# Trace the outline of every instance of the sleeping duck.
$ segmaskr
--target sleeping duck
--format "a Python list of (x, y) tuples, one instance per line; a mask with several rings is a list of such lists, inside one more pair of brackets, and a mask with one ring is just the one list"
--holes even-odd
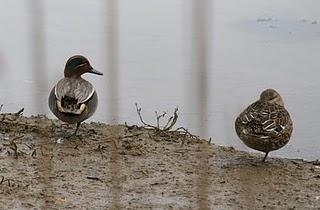
[(262, 161), (264, 162), (267, 157), (269, 152), (275, 150), (279, 149), (288, 143), (292, 133), (293, 129), (293, 125), (292, 121), (288, 112), (285, 108), (282, 98), (278, 92), (272, 89), (268, 89), (261, 92), (260, 99), (249, 106), (236, 118), (235, 125), (235, 129), (237, 134), (244, 144), (251, 148), (266, 153)]

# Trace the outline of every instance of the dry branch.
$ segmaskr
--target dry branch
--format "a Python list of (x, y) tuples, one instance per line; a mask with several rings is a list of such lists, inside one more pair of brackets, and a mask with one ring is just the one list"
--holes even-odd
[(149, 124), (144, 121), (141, 113), (142, 109), (140, 107), (139, 108), (137, 103), (135, 103), (137, 113), (139, 117), (140, 121), (143, 125), (144, 128), (154, 130), (156, 134), (160, 134), (165, 136), (169, 136), (171, 137), (175, 135), (180, 135), (178, 136), (183, 138), (182, 142), (183, 144), (186, 137), (189, 137), (195, 139), (199, 139), (199, 137), (190, 133), (187, 129), (183, 127), (179, 127), (179, 128), (172, 130), (175, 125), (178, 119), (178, 108), (175, 108), (173, 114), (168, 118), (166, 123), (162, 126), (160, 122), (161, 119), (166, 117), (167, 113), (165, 112), (159, 115), (157, 111), (155, 111), (156, 117), (156, 125)]
[[(5, 119), (11, 121), (15, 121), (18, 117), (22, 115), (24, 111), (24, 108), (20, 109), (18, 112), (14, 113), (5, 113), (1, 114), (2, 118), (1, 118), (0, 122), (3, 122)], [(0, 113), (3, 107), (3, 104), (1, 104), (0, 107)], [(15, 116), (12, 118), (7, 118), (7, 116)]]
[(23, 114), (24, 110), (24, 108), (21, 109), (17, 112), (14, 114), (18, 115), (18, 116)]
[(169, 118), (164, 126), (161, 126), (160, 123), (161, 118), (166, 118), (164, 117), (168, 114), (165, 112), (163, 112), (160, 116), (157, 111), (155, 111), (156, 117), (156, 121), (157, 125), (155, 126), (151, 124), (146, 123), (143, 119), (141, 112), (141, 108), (137, 106), (139, 105), (137, 103), (135, 104), (137, 112), (141, 122), (144, 126), (145, 128), (149, 128), (154, 129), (157, 131), (168, 131), (172, 129), (172, 127), (176, 124), (178, 117), (178, 113), (177, 115), (178, 109), (179, 108), (175, 108), (173, 115)]

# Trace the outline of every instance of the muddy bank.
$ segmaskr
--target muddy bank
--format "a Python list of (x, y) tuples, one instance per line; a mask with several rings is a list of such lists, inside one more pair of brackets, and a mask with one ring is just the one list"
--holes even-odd
[(59, 121), (40, 116), (28, 118), (13, 114), (1, 114), (0, 119), (0, 183), (0, 209), (199, 209), (320, 209), (320, 167), (318, 162), (308, 162), (297, 160), (270, 158), (264, 164), (260, 162), (263, 154), (253, 154), (237, 151), (232, 148), (210, 145), (205, 141), (189, 138), (183, 135), (175, 134), (168, 135), (162, 134), (155, 134), (154, 131), (136, 127), (127, 127), (123, 125), (108, 125), (100, 123), (86, 123), (81, 126), (78, 137), (63, 138), (74, 131), (75, 127), (63, 124)]

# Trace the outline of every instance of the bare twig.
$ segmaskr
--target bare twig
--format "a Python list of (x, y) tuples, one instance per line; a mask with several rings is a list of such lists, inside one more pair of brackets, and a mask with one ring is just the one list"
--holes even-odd
[(146, 176), (148, 176), (149, 175), (147, 171), (143, 170), (140, 171)]
[(36, 151), (38, 150), (34, 149), (31, 155), (33, 157), (34, 157), (38, 154), (37, 153)]
[(0, 106), (0, 113), (2, 111), (3, 105), (2, 103)]
[(100, 178), (96, 177), (87, 176), (86, 178), (90, 180), (98, 180), (96, 181), (100, 180)]
[(139, 108), (137, 103), (135, 103), (136, 109), (141, 122), (143, 125), (149, 128), (152, 128), (158, 130), (158, 127), (145, 123), (142, 117), (141, 112), (141, 108)]
[(179, 132), (183, 134), (188, 134), (186, 135), (192, 138), (199, 139), (199, 136), (194, 135), (190, 133), (187, 129), (183, 127), (180, 127), (178, 128), (174, 131)]
[(156, 126), (149, 124), (144, 121), (141, 113), (142, 109), (140, 107), (139, 108), (137, 102), (136, 105), (136, 109), (141, 122), (142, 123), (144, 128), (149, 129), (153, 129), (156, 133), (160, 133), (162, 137), (163, 136), (166, 136), (171, 137), (174, 135), (182, 135), (182, 146), (187, 136), (188, 137), (195, 139), (199, 139), (199, 137), (190, 133), (186, 128), (182, 127), (180, 127), (174, 130), (172, 130), (176, 123), (178, 119), (178, 108), (175, 108), (173, 114), (168, 119), (165, 125), (163, 126), (160, 125), (160, 119), (165, 117), (167, 113), (163, 112), (160, 116), (157, 111), (155, 112), (156, 116)]
[(17, 113), (16, 111), (15, 115), (19, 115), (18, 116), (23, 114), (24, 110), (24, 108), (20, 109)]
[[(7, 113), (1, 114), (2, 117), (0, 121), (3, 122), (4, 120), (15, 121), (19, 116), (23, 114), (24, 108), (20, 109), (18, 112), (14, 113)], [(7, 118), (8, 115), (12, 115), (15, 117), (11, 118)], [(0, 112), (2, 109), (3, 105), (0, 105)]]
[(136, 128), (139, 128), (139, 126), (135, 125), (131, 125), (131, 126), (126, 123), (128, 122), (125, 122), (125, 127), (129, 130)]
[(157, 123), (157, 128), (160, 129), (160, 119), (165, 117), (166, 113), (167, 112), (164, 112), (160, 115), (159, 116), (157, 111), (155, 111)]
[(177, 115), (178, 109), (179, 108), (175, 108), (173, 115), (173, 116), (170, 117), (165, 125), (163, 126), (160, 125), (160, 119), (165, 117), (167, 113), (165, 112), (163, 112), (160, 116), (157, 111), (155, 112), (156, 116), (157, 124), (156, 126), (146, 123), (143, 119), (141, 112), (141, 108), (139, 108), (137, 103), (135, 103), (136, 109), (141, 122), (145, 127), (145, 128), (149, 128), (154, 129), (157, 131), (168, 131), (172, 129), (172, 127), (176, 124), (178, 117), (178, 113)]
[(164, 128), (168, 127), (172, 120), (173, 120), (174, 116), (171, 116), (168, 120), (166, 126), (165, 124)]
[[(14, 186), (14, 180), (12, 179), (5, 179), (5, 178), (3, 175), (0, 182), (0, 186), (1, 185), (3, 184), (1, 183), (8, 182), (8, 185), (9, 187)], [(13, 184), (10, 183), (13, 182)]]
[[(172, 127), (176, 124), (178, 117), (178, 113), (177, 115), (178, 109), (179, 108), (175, 108), (174, 112), (172, 117), (170, 118), (169, 119), (166, 125), (163, 130), (168, 131), (172, 129)], [(171, 120), (171, 124), (170, 122)]]
[(29, 148), (29, 149), (33, 149), (33, 147), (26, 143), (23, 144)]
[(5, 178), (3, 175), (2, 178), (0, 182), (0, 185), (4, 182)]
[(15, 143), (13, 139), (11, 142), (10, 140), (9, 147), (11, 149), (16, 153), (18, 148), (17, 147), (16, 143)]
[[(8, 185), (9, 187), (14, 186), (14, 180), (12, 179), (6, 179), (8, 180), (4, 180), (8, 182)], [(13, 184), (10, 183), (13, 182)]]
[(24, 137), (23, 134), (22, 136), (18, 136), (14, 138), (13, 137), (13, 141)]

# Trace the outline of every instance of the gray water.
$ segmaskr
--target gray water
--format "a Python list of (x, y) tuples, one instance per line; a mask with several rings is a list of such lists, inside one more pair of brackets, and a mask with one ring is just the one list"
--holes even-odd
[[(114, 76), (108, 67), (108, 41), (110, 22), (107, 5), (103, 0), (88, 1), (70, 0), (43, 1), (42, 16), (35, 16), (29, 1), (23, 0), (1, 1), (0, 16), (1, 31), (0, 36), (0, 102), (4, 104), (3, 112), (17, 111), (24, 106), (26, 115), (37, 114), (45, 114), (54, 117), (47, 108), (47, 99), (49, 91), (63, 75), (63, 69), (67, 58), (74, 54), (82, 54), (88, 57), (94, 67), (105, 73), (103, 77), (88, 75), (83, 76), (94, 84), (99, 96), (99, 106), (97, 112), (91, 120), (113, 123), (139, 123), (134, 104), (136, 101), (142, 108), (145, 121), (155, 122), (154, 110), (171, 112), (178, 105), (180, 114), (179, 124), (204, 137), (212, 137), (214, 143), (233, 146), (243, 150), (249, 150), (239, 140), (234, 131), (234, 120), (241, 110), (257, 99), (259, 94), (263, 89), (271, 87), (278, 90), (282, 95), (294, 122), (294, 132), (291, 140), (287, 146), (271, 154), (275, 156), (314, 159), (320, 158), (318, 136), (320, 113), (319, 83), (318, 78), (320, 74), (318, 70), (320, 50), (320, 18), (318, 14), (320, 2), (316, 0), (267, 0), (245, 1), (231, 0), (217, 0), (209, 3), (207, 52), (208, 56), (206, 81), (208, 90), (206, 98), (208, 107), (206, 117), (199, 119), (202, 110), (197, 106), (204, 101), (198, 101), (196, 86), (199, 70), (193, 67), (194, 53), (191, 43), (192, 35), (191, 1), (181, 0), (120, 0), (118, 5), (119, 9), (115, 20), (118, 24), (116, 33), (118, 50), (115, 56), (118, 70), (118, 94), (110, 95), (110, 78)], [(38, 80), (35, 76), (35, 62), (43, 61), (38, 66)], [(34, 20), (40, 17), (42, 25), (34, 27)], [(117, 112), (112, 113), (110, 99), (115, 105)], [(43, 40), (35, 38), (37, 33), (42, 33)], [(208, 133), (201, 133), (205, 125)]]

